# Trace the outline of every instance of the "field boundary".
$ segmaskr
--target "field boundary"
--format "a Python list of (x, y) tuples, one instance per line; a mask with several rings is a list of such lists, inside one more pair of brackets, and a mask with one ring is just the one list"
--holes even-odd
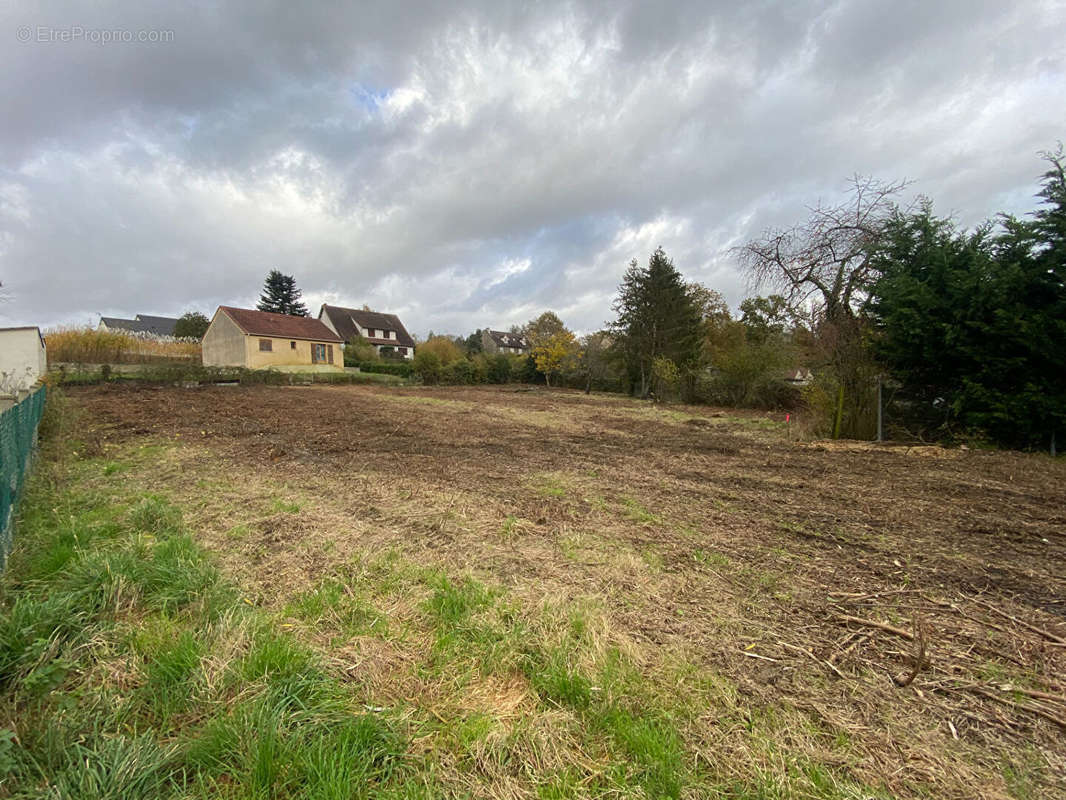
[(39, 382), (26, 396), (0, 414), (0, 514), (0, 572), (4, 569), (13, 540), (14, 515), (25, 477), (31, 466), (33, 454), (36, 448), (38, 427), (42, 417), (46, 399), (46, 387)]

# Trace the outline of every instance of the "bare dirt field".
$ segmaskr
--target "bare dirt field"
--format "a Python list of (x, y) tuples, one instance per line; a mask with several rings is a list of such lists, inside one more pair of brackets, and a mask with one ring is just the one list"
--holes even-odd
[[(502, 388), (264, 387), (170, 388), (101, 386), (69, 392), (86, 413), (85, 449), (114, 464), (123, 479), (179, 503), (196, 535), (253, 602), (276, 609), (321, 652), (336, 673), (362, 685), (368, 707), (402, 707), (409, 718), (433, 723), (410, 742), (411, 757), (425, 759), (450, 793), (500, 797), (586, 796), (613, 757), (671, 770), (672, 780), (644, 781), (643, 796), (858, 797), (1066, 797), (1066, 466), (1042, 455), (790, 441), (780, 415), (646, 404), (615, 396)], [(424, 602), (434, 579), (427, 569), (484, 587), (488, 600), (469, 606), (518, 631), (516, 653), (533, 644), (565, 661), (566, 690), (551, 690), (502, 654), (500, 640), (466, 638), (462, 654), (431, 635)], [(607, 693), (635, 714), (661, 720), (677, 741), (677, 762), (648, 760), (612, 717), (591, 712)], [(360, 625), (308, 608), (331, 580), (365, 603)], [(574, 696), (575, 674), (588, 677)]]

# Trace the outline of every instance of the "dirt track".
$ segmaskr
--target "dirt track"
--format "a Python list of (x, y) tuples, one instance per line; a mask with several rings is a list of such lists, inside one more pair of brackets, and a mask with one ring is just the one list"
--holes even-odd
[[(92, 420), (91, 447), (164, 440), (188, 443), (181, 475), (269, 478), (323, 500), (303, 518), (260, 520), (255, 553), (221, 536), (240, 517), (204, 500), (199, 519), (206, 540), (246, 583), (293, 588), (323, 570), (332, 556), (308, 547), (317, 525), (341, 526), (360, 547), (401, 547), (418, 558), (475, 570), (484, 579), (525, 594), (603, 597), (619, 634), (645, 646), (683, 647), (707, 668), (730, 676), (742, 692), (765, 704), (784, 702), (861, 742), (856, 774), (906, 795), (922, 791), (963, 798), (977, 786), (990, 796), (1005, 796), (996, 765), (1034, 746), (1041, 757), (1037, 785), (1050, 792), (1066, 790), (1066, 488), (1066, 469), (1040, 456), (991, 452), (787, 442), (784, 425), (766, 415), (695, 408), (657, 408), (615, 397), (506, 389), (437, 389), (221, 387), (201, 389), (98, 387), (71, 392)], [(927, 649), (915, 682), (901, 689), (890, 679), (910, 672), (918, 647), (905, 636), (868, 622), (919, 633)], [(159, 479), (181, 492), (176, 476), (167, 473)]]

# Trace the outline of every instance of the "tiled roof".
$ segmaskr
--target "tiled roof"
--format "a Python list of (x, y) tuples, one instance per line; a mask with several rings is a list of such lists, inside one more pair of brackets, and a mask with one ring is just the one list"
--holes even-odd
[(326, 315), (342, 339), (347, 342), (361, 334), (359, 330), (373, 329), (377, 331), (390, 330), (396, 333), (396, 339), (386, 339), (378, 336), (368, 337), (371, 343), (414, 348), (415, 342), (396, 315), (327, 305), (323, 303), (318, 318)]
[(219, 310), (227, 314), (245, 334), (257, 336), (335, 342), (343, 341), (318, 319), (224, 306), (220, 306)]

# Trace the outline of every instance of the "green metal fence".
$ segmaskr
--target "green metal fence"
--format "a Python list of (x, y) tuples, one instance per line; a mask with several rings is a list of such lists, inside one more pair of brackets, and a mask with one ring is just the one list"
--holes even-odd
[(0, 571), (4, 568), (12, 543), (15, 506), (36, 444), (38, 426), (45, 406), (46, 390), (41, 385), (25, 398), (0, 414), (0, 526)]

